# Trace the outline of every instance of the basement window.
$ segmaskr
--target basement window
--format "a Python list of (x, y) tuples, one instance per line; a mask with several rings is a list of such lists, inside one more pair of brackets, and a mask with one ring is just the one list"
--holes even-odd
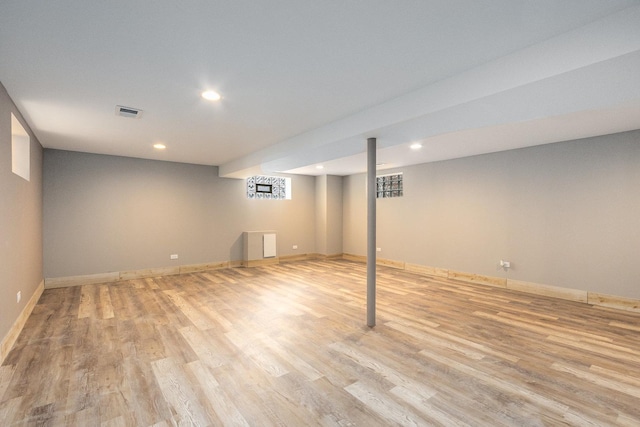
[(247, 197), (250, 199), (291, 200), (291, 178), (264, 176), (255, 176), (247, 178)]
[(382, 198), (403, 197), (403, 173), (395, 173), (397, 174), (384, 175), (376, 177), (376, 182), (377, 186), (376, 191), (376, 198)]
[(12, 172), (17, 175), (30, 182), (30, 137), (20, 122), (12, 112), (11, 117), (11, 130), (12, 152)]

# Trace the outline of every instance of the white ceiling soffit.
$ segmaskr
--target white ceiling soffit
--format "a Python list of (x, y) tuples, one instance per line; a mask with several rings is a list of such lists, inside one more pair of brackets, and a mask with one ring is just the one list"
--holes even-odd
[[(589, 137), (596, 135), (608, 134), (637, 129), (640, 112), (640, 103), (636, 102), (628, 106), (613, 108), (608, 110), (588, 111), (516, 123), (480, 128), (471, 129), (438, 135), (417, 141), (423, 146), (418, 152), (409, 149), (410, 143), (378, 148), (377, 153), (377, 171), (396, 169), (406, 166), (497, 152)], [(341, 176), (366, 172), (367, 158), (365, 151), (357, 154), (284, 171), (289, 174), (312, 175), (336, 175)], [(321, 164), (322, 170), (315, 167)]]
[[(221, 176), (239, 178), (258, 173), (301, 173), (310, 175), (331, 174), (343, 175), (364, 171), (363, 155), (368, 137), (377, 137), (379, 149), (397, 148), (388, 167), (481, 154), (640, 128), (640, 5), (506, 56), (313, 130), (222, 165), (219, 171)], [(412, 142), (422, 142), (432, 148), (419, 155), (406, 149)], [(325, 166), (321, 171), (314, 167), (319, 164)], [(598, 116), (607, 117), (608, 121), (598, 120)]]

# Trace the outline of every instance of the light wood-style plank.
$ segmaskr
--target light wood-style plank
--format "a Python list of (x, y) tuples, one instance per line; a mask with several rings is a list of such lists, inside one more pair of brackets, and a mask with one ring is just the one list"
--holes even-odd
[(506, 289), (480, 284), (484, 277), (429, 275), (378, 265), (378, 324), (374, 329), (364, 326), (366, 315), (366, 266), (358, 262), (320, 258), (245, 269), (232, 268), (202, 271), (195, 267), (187, 274), (129, 279), (109, 284), (94, 284), (45, 290), (0, 369), (0, 425), (32, 425), (161, 426), (184, 425), (275, 426), (321, 425), (326, 426), (386, 425), (471, 426), (640, 425), (640, 314)]

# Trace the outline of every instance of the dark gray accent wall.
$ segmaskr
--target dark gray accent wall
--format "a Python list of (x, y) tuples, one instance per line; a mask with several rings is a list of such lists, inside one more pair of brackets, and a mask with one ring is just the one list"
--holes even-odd
[[(36, 290), (43, 278), (42, 241), (42, 147), (29, 128), (1, 83), (0, 83), (0, 299), (0, 341), (5, 337)], [(30, 136), (30, 182), (12, 173), (11, 117), (11, 112), (16, 116)], [(21, 302), (17, 303), (16, 293), (20, 291), (22, 296)]]
[[(44, 156), (44, 261), (45, 277), (51, 278), (182, 265), (242, 260), (242, 231), (276, 230), (278, 256), (315, 252), (315, 185), (313, 177), (292, 176), (292, 200), (248, 200), (244, 180), (220, 178), (216, 167), (108, 156), (46, 149)], [(178, 254), (179, 260), (170, 260), (170, 254)], [(293, 252), (292, 245), (299, 245)]]
[[(396, 170), (404, 173), (404, 198), (378, 199), (378, 257), (423, 265), (640, 299), (640, 131), (628, 132), (447, 161), (412, 166)], [(366, 255), (365, 204), (365, 175), (355, 175), (344, 178), (344, 252), (359, 255)], [(507, 273), (497, 267), (500, 259), (511, 261), (513, 268)]]

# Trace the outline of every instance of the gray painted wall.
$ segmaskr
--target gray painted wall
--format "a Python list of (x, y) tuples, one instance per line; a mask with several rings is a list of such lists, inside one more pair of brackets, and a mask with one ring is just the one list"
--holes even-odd
[(316, 219), (315, 223), (316, 229), (316, 252), (323, 255), (337, 255), (342, 254), (342, 177), (331, 175), (320, 175), (315, 178), (316, 182)]
[(343, 206), (342, 183), (342, 177), (330, 175), (324, 175), (315, 177), (316, 205), (316, 219), (315, 223), (316, 227), (315, 231), (316, 239), (316, 250), (319, 254), (328, 255), (335, 255), (343, 253), (342, 247), (343, 233)]
[(316, 253), (327, 255), (327, 175), (315, 176), (315, 206), (316, 210), (315, 215), (315, 231)]
[(342, 243), (343, 237), (343, 183), (342, 185), (343, 178), (339, 176), (327, 175), (327, 220), (326, 225), (327, 239), (326, 254), (330, 255), (343, 254), (343, 249)]
[(343, 177), (343, 249), (344, 253), (366, 256), (367, 248), (367, 213), (366, 174), (359, 174)]
[[(377, 246), (383, 249), (379, 257), (424, 265), (634, 298), (640, 297), (640, 130), (623, 133), (397, 169), (404, 173), (404, 198), (378, 200)], [(365, 175), (353, 175), (344, 179), (344, 252), (360, 255), (366, 255)], [(511, 261), (513, 268), (507, 273), (497, 267), (500, 258)]]
[[(53, 150), (46, 149), (44, 155), (44, 277), (61, 277), (242, 259), (242, 231), (277, 230), (278, 256), (315, 252), (314, 217), (314, 177), (292, 176), (292, 200), (249, 200), (246, 196), (245, 180), (219, 178), (215, 167), (203, 166)], [(170, 261), (170, 254), (179, 254), (178, 261)], [(298, 250), (292, 251), (293, 244), (298, 245)]]
[[(5, 337), (36, 290), (43, 277), (42, 262), (42, 148), (28, 127), (4, 88), (0, 83), (0, 260), (0, 334), (0, 341)], [(30, 135), (30, 182), (12, 173), (11, 121), (11, 112), (17, 117)], [(16, 295), (19, 290), (23, 295), (20, 303), (16, 303)]]

